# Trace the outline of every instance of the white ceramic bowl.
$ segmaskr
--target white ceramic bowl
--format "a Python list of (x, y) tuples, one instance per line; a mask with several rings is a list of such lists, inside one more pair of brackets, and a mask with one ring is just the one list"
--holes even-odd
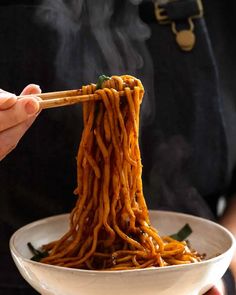
[(68, 219), (69, 215), (61, 215), (40, 220), (27, 225), (15, 232), (10, 241), (10, 247), (13, 258), (21, 274), (30, 285), (42, 294), (59, 295), (151, 295), (195, 295), (202, 294), (212, 287), (223, 275), (228, 267), (232, 258), (235, 245), (233, 236), (224, 228), (217, 224), (201, 218), (179, 213), (160, 211), (150, 211), (152, 223), (159, 231), (160, 235), (165, 235), (172, 234), (178, 231), (185, 223), (189, 223), (193, 231), (189, 239), (193, 247), (200, 253), (207, 253), (208, 260), (198, 263), (193, 264), (136, 270), (116, 271), (91, 271), (67, 268), (48, 265), (32, 261), (29, 258), (33, 255), (28, 251), (27, 242), (31, 242), (35, 247), (39, 247), (43, 244), (56, 239), (62, 235), (68, 228)]

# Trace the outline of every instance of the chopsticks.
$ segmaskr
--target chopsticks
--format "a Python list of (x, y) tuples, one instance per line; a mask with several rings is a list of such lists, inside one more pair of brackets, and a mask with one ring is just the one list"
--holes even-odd
[[(101, 96), (95, 93), (93, 94), (89, 94), (83, 95), (82, 93), (82, 89), (76, 89), (74, 90), (59, 91), (37, 94), (22, 95), (17, 97), (19, 99), (26, 98), (31, 96), (35, 97), (36, 96), (42, 99), (39, 103), (41, 109), (46, 109), (65, 106), (81, 103), (88, 101), (93, 101), (100, 100)], [(126, 92), (122, 91), (119, 91), (120, 96), (124, 96)]]
[(97, 94), (90, 94), (86, 95), (79, 95), (62, 97), (53, 99), (53, 98), (50, 99), (46, 99), (39, 102), (41, 110), (42, 109), (46, 109), (58, 107), (66, 106), (84, 102), (89, 101), (99, 100), (102, 98)]
[[(100, 75), (98, 79), (97, 84), (91, 84), (95, 93), (89, 94), (83, 94), (83, 89), (78, 89), (52, 92), (36, 94), (23, 95), (16, 97), (19, 99), (26, 98), (31, 96), (35, 97), (36, 96), (42, 99), (39, 103), (41, 109), (46, 109), (65, 106), (81, 103), (89, 101), (94, 101), (101, 100), (101, 96), (94, 90), (101, 89), (104, 82), (111, 79), (117, 77), (115, 76), (109, 77), (105, 75)], [(127, 76), (128, 80), (124, 82), (122, 90), (127, 87), (133, 89), (135, 85), (134, 80), (132, 76)], [(116, 84), (114, 79), (112, 84), (106, 86), (110, 88), (114, 87), (116, 90)], [(126, 96), (126, 92), (123, 90), (118, 91), (120, 96)], [(120, 89), (119, 82), (117, 88)], [(130, 82), (129, 78), (132, 78)], [(132, 93), (135, 90), (131, 90)], [(141, 90), (144, 91), (144, 89)]]

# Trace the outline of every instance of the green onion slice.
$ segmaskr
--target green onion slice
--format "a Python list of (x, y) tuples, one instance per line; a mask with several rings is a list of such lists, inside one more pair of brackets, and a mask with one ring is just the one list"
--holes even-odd
[(27, 245), (29, 249), (33, 255), (33, 257), (31, 257), (31, 260), (39, 262), (42, 258), (44, 258), (48, 256), (48, 252), (46, 251), (42, 252), (44, 251), (40, 251), (34, 248), (34, 246), (29, 242), (28, 241)]
[(185, 224), (178, 232), (172, 235), (170, 235), (170, 237), (176, 240), (181, 241), (186, 240), (187, 236), (188, 238), (189, 236), (192, 232), (192, 230), (189, 224)]
[(96, 86), (96, 89), (101, 89), (102, 87), (103, 82), (107, 80), (110, 80), (111, 78), (105, 75), (100, 75), (102, 76), (99, 76)]

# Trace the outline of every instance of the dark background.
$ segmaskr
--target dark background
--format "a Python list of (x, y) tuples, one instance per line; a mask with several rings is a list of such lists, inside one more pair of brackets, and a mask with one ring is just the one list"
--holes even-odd
[[(194, 213), (194, 206), (199, 206), (196, 215), (208, 215), (207, 203), (215, 210), (216, 200), (221, 195), (234, 191), (233, 170), (236, 159), (236, 98), (236, 64), (235, 17), (236, 12), (235, 1), (205, 0), (204, 5), (206, 23), (213, 51), (213, 59), (218, 79), (219, 97), (222, 101), (222, 109), (217, 110), (218, 104), (217, 100), (210, 101), (206, 88), (203, 101), (195, 103), (190, 92), (187, 100), (184, 96), (177, 103), (172, 99), (173, 93), (179, 86), (184, 93), (186, 89), (192, 72), (191, 82), (197, 80), (197, 69), (208, 53), (208, 47), (199, 52), (198, 45), (188, 58), (177, 48), (170, 28), (159, 26), (153, 16), (153, 8), (151, 3), (145, 3), (140, 5), (140, 16), (150, 26), (152, 34), (146, 43), (152, 57), (156, 84), (156, 116), (153, 123), (143, 127), (143, 140), (142, 144), (144, 168), (144, 178), (147, 202), (152, 208), (169, 207), (174, 210), (184, 210), (158, 199), (158, 189), (171, 200), (183, 194), (190, 194), (192, 199), (199, 194), (205, 198), (199, 201), (202, 205), (194, 203), (192, 208), (184, 208), (186, 212)], [(71, 211), (74, 203), (73, 189), (76, 185), (75, 157), (81, 133), (81, 106), (75, 106), (60, 109), (44, 110), (39, 117), (12, 153), (0, 163), (0, 256), (3, 269), (0, 276), (0, 294), (36, 294), (33, 290), (26, 285), (16, 270), (9, 253), (8, 242), (11, 235), (16, 229), (34, 220), (52, 215)], [(61, 77), (56, 70), (55, 60), (60, 42), (57, 32), (49, 25), (35, 17), (36, 13), (41, 1), (0, 1), (0, 88), (18, 94), (29, 83), (39, 84), (44, 92), (67, 88), (66, 77)], [(203, 134), (209, 144), (209, 149), (204, 153), (205, 144), (192, 160), (193, 167), (188, 178), (183, 171), (188, 171), (191, 152), (197, 150), (194, 145), (198, 134)], [(195, 130), (190, 123), (185, 123), (186, 119), (190, 122), (198, 111), (205, 118), (212, 118), (203, 122), (200, 130)], [(168, 171), (162, 175), (162, 170), (154, 167), (154, 158)], [(208, 128), (217, 132), (217, 141), (207, 135)], [(202, 29), (197, 27), (197, 39), (205, 38)], [(157, 175), (164, 182), (151, 186)], [(80, 78), (73, 87), (81, 87)], [(209, 161), (202, 161), (204, 155)], [(211, 183), (209, 173), (214, 179)], [(178, 172), (179, 177), (172, 176)], [(192, 136), (193, 128), (196, 136)], [(209, 103), (206, 108), (205, 101)], [(205, 81), (209, 78), (206, 74)]]

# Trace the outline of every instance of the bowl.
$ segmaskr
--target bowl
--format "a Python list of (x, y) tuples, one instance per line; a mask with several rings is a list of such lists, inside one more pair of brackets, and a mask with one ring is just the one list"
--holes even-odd
[(152, 223), (158, 230), (161, 235), (169, 235), (178, 231), (184, 224), (189, 223), (193, 231), (189, 239), (193, 247), (200, 253), (206, 253), (207, 259), (201, 262), (192, 264), (132, 270), (112, 271), (97, 271), (74, 269), (49, 265), (30, 260), (31, 254), (27, 246), (27, 242), (31, 242), (36, 248), (42, 245), (58, 238), (68, 229), (69, 219), (69, 214), (60, 215), (47, 218), (29, 224), (16, 231), (10, 239), (10, 250), (15, 263), (24, 279), (36, 290), (40, 293), (46, 295), (121, 295), (157, 295), (196, 295), (203, 294), (208, 290), (223, 276), (229, 265), (235, 249), (235, 243), (232, 234), (227, 230), (221, 226), (211, 221), (201, 218), (185, 214), (163, 211), (150, 211), (150, 215)]

